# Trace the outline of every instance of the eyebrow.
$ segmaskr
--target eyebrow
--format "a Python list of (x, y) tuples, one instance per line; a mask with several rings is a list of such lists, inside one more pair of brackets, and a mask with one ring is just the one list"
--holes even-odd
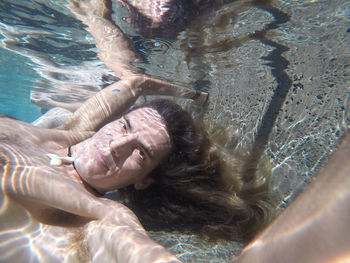
[[(151, 152), (142, 142), (138, 142), (139, 145), (146, 154), (150, 159), (153, 159), (153, 156)], [(132, 128), (129, 118), (125, 116), (122, 117), (126, 123), (127, 126), (130, 131), (134, 130), (133, 129), (133, 126)]]

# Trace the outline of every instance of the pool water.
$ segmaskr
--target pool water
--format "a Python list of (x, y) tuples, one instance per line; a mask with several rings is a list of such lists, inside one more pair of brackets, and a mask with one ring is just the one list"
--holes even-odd
[[(213, 122), (226, 125), (238, 138), (231, 147), (251, 147), (251, 151), (261, 151), (260, 145), (267, 145), (260, 154), (270, 157), (273, 167), (272, 186), (276, 203), (279, 211), (283, 210), (312, 179), (327, 161), (329, 156), (336, 148), (340, 139), (349, 130), (350, 77), (350, 0), (276, 0), (272, 1), (222, 1), (226, 3), (215, 10), (207, 11), (189, 21), (184, 30), (179, 32), (175, 40), (160, 37), (144, 38), (123, 18), (128, 16), (127, 10), (115, 2), (113, 18), (130, 37), (146, 62), (138, 64), (147, 74), (157, 75), (210, 92), (210, 102), (206, 109), (207, 115)], [(84, 27), (64, 5), (66, 1), (2, 0), (0, 4), (0, 112), (30, 123), (55, 105), (67, 106), (84, 101), (96, 92), (116, 80), (111, 71), (98, 59), (94, 39), (85, 31)], [(243, 244), (222, 241), (216, 244), (207, 243), (192, 235), (170, 233), (149, 233), (155, 240), (168, 248), (185, 262), (227, 262), (241, 250)]]
[(4, 49), (0, 49), (0, 61), (1, 65), (0, 70), (0, 84), (1, 88), (0, 99), (0, 114), (4, 114), (27, 122), (31, 122), (41, 116), (41, 108), (30, 102), (30, 93), (35, 80), (37, 80), (39, 76), (31, 66), (32, 62), (27, 58)]

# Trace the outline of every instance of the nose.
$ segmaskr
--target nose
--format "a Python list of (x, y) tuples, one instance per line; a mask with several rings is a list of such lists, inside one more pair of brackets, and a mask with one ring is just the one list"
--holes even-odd
[(113, 139), (110, 144), (110, 149), (117, 166), (121, 168), (126, 159), (132, 154), (135, 148), (135, 144), (138, 137), (134, 134), (130, 135), (127, 135)]

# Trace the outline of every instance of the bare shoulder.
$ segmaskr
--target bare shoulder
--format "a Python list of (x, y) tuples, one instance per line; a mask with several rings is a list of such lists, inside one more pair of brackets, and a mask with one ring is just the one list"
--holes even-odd
[(0, 116), (0, 143), (3, 143), (13, 145), (34, 142), (36, 137), (38, 139), (46, 136), (46, 132), (40, 130), (36, 127), (28, 123), (5, 116)]
[(18, 133), (19, 130), (26, 130), (25, 128), (26, 124), (23, 122), (12, 118), (7, 116), (0, 116), (0, 142), (8, 142), (15, 138)]
[(3, 143), (11, 145), (17, 145), (22, 147), (28, 145), (34, 146), (35, 145), (40, 145), (40, 148), (42, 148), (49, 145), (50, 146), (53, 142), (64, 147), (70, 145), (75, 144), (83, 140), (92, 136), (95, 132), (75, 131), (65, 131), (56, 129), (52, 129), (37, 127), (25, 122), (8, 117), (4, 116), (0, 116), (0, 143)]

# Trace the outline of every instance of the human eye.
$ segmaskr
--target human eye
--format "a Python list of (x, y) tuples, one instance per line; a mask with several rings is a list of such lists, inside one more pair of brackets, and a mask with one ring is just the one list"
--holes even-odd
[(148, 155), (146, 151), (143, 147), (139, 145), (135, 145), (134, 148), (135, 146), (133, 154), (136, 161), (140, 164), (141, 164), (147, 161)]
[(127, 124), (123, 118), (121, 121), (120, 119), (120, 125), (125, 133), (128, 131), (128, 127)]
[(141, 160), (145, 160), (146, 156), (146, 153), (142, 150), (144, 149), (138, 148), (137, 147), (137, 152), (138, 156)]

